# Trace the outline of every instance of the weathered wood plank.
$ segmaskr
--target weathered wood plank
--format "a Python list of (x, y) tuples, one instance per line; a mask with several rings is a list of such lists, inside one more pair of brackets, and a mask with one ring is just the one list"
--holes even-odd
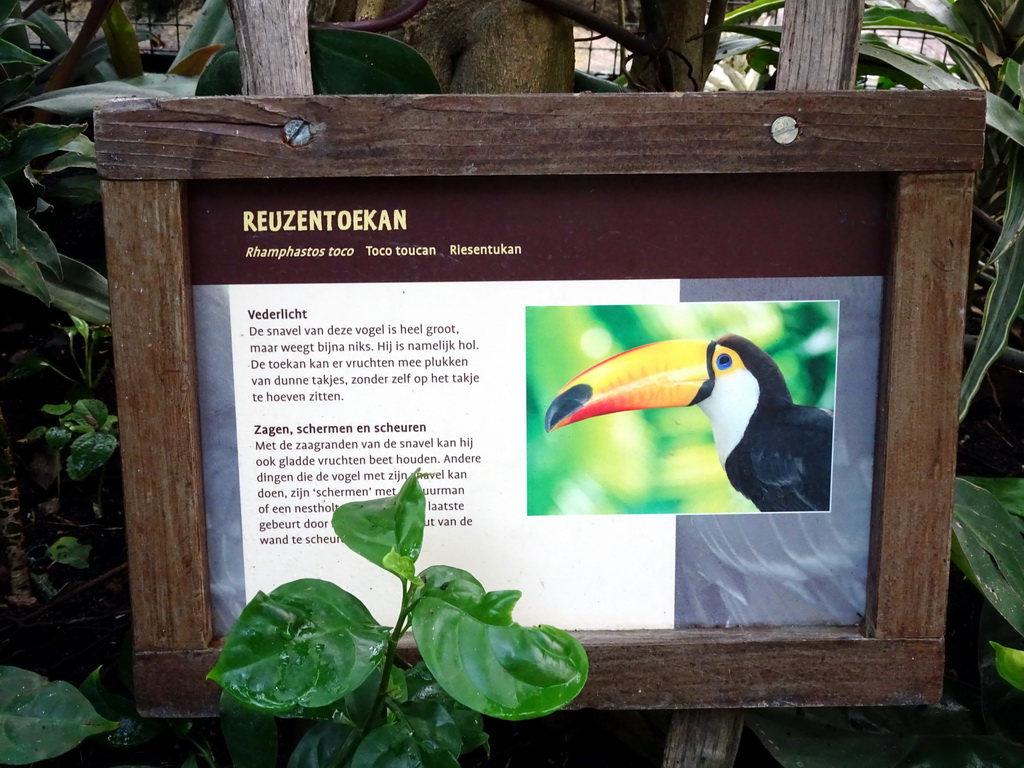
[(888, 326), (883, 335), (882, 394), (876, 462), (876, 515), (873, 525), (868, 620), (874, 635), (892, 637), (940, 637), (944, 634), (948, 560), (957, 431), (958, 386), (962, 364), (962, 341), (970, 227), (972, 175), (955, 173), (900, 176), (895, 193), (891, 272), (887, 282)]
[(663, 768), (730, 768), (734, 765), (743, 726), (743, 714), (741, 710), (730, 709), (710, 710), (674, 710), (664, 751)]
[(811, 91), (846, 90), (854, 87), (858, 50), (864, 3), (859, 0), (790, 0), (786, 3), (776, 89), (782, 91)]
[[(782, 629), (678, 630), (579, 633), (590, 657), (591, 671), (587, 685), (572, 706), (614, 709), (669, 709), (836, 705), (915, 704), (938, 700), (941, 693), (944, 648), (942, 639), (893, 640), (865, 639), (856, 628), (790, 628)], [(205, 716), (216, 714), (218, 689), (202, 682), (219, 654), (219, 644), (204, 651), (149, 651), (138, 654), (136, 684), (147, 715)]]
[(243, 85), (243, 93), (266, 96), (299, 96), (313, 93), (311, 64), (308, 36), (307, 2), (295, 0), (231, 0)]
[[(742, 94), (715, 93), (646, 95), (317, 97), (302, 99), (262, 99), (244, 98), (118, 101), (101, 108), (96, 121), (99, 168), (103, 178), (185, 179), (494, 174), (726, 173), (763, 172), (974, 170), (980, 165), (984, 126), (984, 103), (981, 91), (817, 94), (770, 93)], [(772, 139), (771, 124), (779, 116), (795, 117), (799, 132), (795, 142), (782, 146)], [(293, 121), (309, 124), (308, 144), (287, 143), (284, 127)]]
[(183, 184), (172, 182), (103, 182), (106, 242), (111, 296), (116, 379), (136, 649), (205, 648), (212, 638), (211, 611), (207, 589), (206, 534), (203, 513), (190, 280), (185, 236)]

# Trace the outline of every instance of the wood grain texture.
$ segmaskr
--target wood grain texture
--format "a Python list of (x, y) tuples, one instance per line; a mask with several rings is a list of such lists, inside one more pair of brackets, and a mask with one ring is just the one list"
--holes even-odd
[(126, 520), (136, 649), (204, 648), (211, 640), (211, 611), (207, 589), (207, 572), (195, 372), (191, 294), (185, 236), (183, 185), (179, 183), (103, 182), (103, 194), (111, 305)]
[(785, 10), (776, 89), (782, 91), (820, 91), (853, 89), (855, 83), (857, 58), (864, 4), (861, 0), (788, 0)]
[(883, 334), (882, 393), (876, 461), (876, 513), (872, 528), (868, 621), (874, 635), (890, 637), (940, 637), (944, 634), (948, 562), (957, 430), (957, 396), (963, 357), (962, 342), (973, 178), (969, 173), (900, 175), (894, 195), (894, 237), (887, 289), (887, 327)]
[[(942, 639), (886, 640), (864, 638), (857, 628), (786, 628), (782, 629), (675, 630), (578, 633), (590, 656), (590, 678), (572, 708), (645, 709), (742, 708), (776, 706), (903, 705), (937, 701), (941, 693), (944, 650)], [(219, 645), (200, 651), (151, 651), (137, 654), (136, 681), (142, 714), (166, 716), (209, 716), (217, 713), (217, 689), (202, 682), (216, 661)]]
[[(729, 94), (725, 93), (634, 95), (312, 97), (304, 99), (237, 98), (110, 101), (95, 118), (100, 175), (110, 179), (183, 179), (495, 174), (735, 173), (763, 172), (976, 170), (980, 164), (984, 125), (984, 101), (982, 91), (812, 94), (776, 93)], [(781, 146), (771, 138), (770, 124), (781, 115), (796, 117), (800, 135), (792, 144)], [(285, 142), (283, 127), (293, 119), (309, 122), (312, 140), (298, 148)]]
[(297, 96), (313, 94), (312, 77), (308, 34), (307, 3), (299, 0), (231, 0), (235, 29), (235, 35), (239, 53), (244, 93), (252, 95), (275, 96)]
[(672, 715), (662, 764), (663, 768), (730, 768), (734, 765), (743, 726), (743, 714), (741, 710), (720, 709), (716, 710), (675, 710)]

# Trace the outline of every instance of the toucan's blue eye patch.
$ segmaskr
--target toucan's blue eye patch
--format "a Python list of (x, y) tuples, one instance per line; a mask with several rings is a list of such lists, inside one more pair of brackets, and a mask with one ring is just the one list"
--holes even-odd
[(717, 356), (715, 363), (718, 370), (725, 370), (731, 367), (733, 361), (730, 355), (724, 353)]

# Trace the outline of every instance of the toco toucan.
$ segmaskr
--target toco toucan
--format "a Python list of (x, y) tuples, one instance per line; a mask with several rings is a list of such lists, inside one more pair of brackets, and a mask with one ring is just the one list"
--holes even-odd
[(594, 366), (569, 381), (550, 404), (544, 420), (547, 432), (598, 415), (637, 409), (698, 405), (710, 419), (717, 454), (732, 486), (762, 511), (822, 511), (830, 509), (833, 413), (826, 409), (795, 404), (780, 370), (769, 355), (747, 339), (733, 334), (711, 341), (676, 340), (657, 342), (626, 351)]

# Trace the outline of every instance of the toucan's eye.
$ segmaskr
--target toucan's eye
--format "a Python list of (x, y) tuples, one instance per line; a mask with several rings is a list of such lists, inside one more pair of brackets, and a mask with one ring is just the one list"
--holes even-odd
[(725, 370), (731, 367), (732, 363), (732, 358), (729, 354), (723, 353), (717, 356), (715, 363), (718, 370)]

